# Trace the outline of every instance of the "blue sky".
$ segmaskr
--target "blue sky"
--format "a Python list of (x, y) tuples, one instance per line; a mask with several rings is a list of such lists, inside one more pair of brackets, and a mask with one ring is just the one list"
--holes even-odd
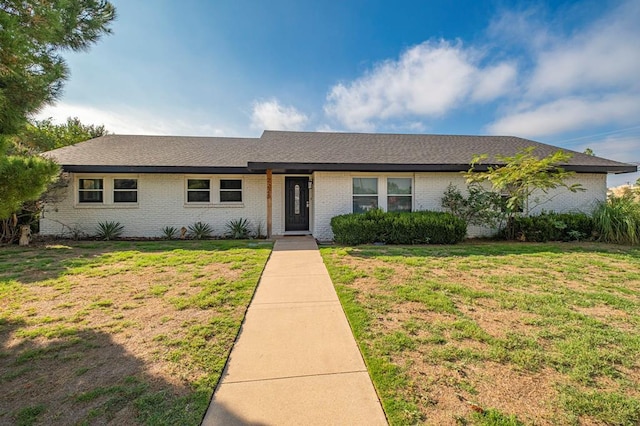
[[(373, 132), (516, 135), (578, 151), (590, 147), (599, 156), (627, 162), (640, 162), (640, 0), (614, 1), (489, 1), (263, 0), (172, 1), (112, 0), (119, 13), (112, 32), (88, 52), (66, 54), (72, 75), (58, 104), (44, 109), (37, 118), (53, 117), (58, 122), (75, 115), (88, 124), (103, 124), (113, 133), (227, 136), (259, 136), (264, 129)], [(608, 179), (610, 186), (636, 180), (640, 174), (625, 174)]]

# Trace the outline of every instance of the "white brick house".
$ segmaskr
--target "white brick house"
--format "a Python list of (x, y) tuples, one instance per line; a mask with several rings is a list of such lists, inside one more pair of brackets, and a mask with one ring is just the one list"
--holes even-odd
[[(39, 230), (44, 235), (63, 235), (73, 230), (92, 234), (99, 222), (117, 221), (124, 225), (124, 235), (132, 237), (158, 237), (165, 226), (184, 227), (199, 221), (211, 224), (216, 235), (223, 235), (227, 221), (244, 217), (270, 235), (310, 234), (320, 240), (332, 240), (330, 221), (333, 216), (378, 207), (387, 210), (439, 210), (442, 196), (450, 182), (463, 190), (465, 182), (461, 172), (468, 169), (471, 158), (477, 154), (489, 154), (490, 159), (497, 154), (512, 155), (529, 146), (535, 146), (537, 155), (546, 156), (559, 148), (520, 138), (490, 136), (406, 135), (291, 132), (265, 131), (261, 138), (211, 138), (109, 135), (46, 153), (61, 165), (68, 177), (68, 184), (59, 200), (46, 206)], [(587, 190), (576, 193), (558, 189), (540, 208), (557, 211), (590, 211), (596, 201), (606, 199), (606, 174), (636, 171), (635, 166), (577, 153), (573, 157), (563, 168), (577, 172), (574, 178)], [(484, 230), (470, 229), (470, 235), (479, 235)]]

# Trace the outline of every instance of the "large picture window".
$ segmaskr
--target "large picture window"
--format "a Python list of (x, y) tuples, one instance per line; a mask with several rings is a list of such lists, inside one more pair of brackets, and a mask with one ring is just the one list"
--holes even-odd
[(238, 179), (220, 179), (220, 202), (242, 202), (242, 180)]
[(187, 202), (192, 203), (210, 203), (210, 179), (187, 179)]
[(412, 178), (387, 178), (387, 211), (392, 212), (403, 212), (412, 210)]
[(103, 179), (99, 178), (95, 178), (93, 179), (78, 179), (78, 185), (79, 189), (78, 198), (79, 203), (103, 203), (104, 199), (104, 183)]
[(114, 179), (113, 194), (113, 203), (137, 203), (138, 199), (137, 179), (127, 178), (129, 179)]
[(353, 178), (353, 213), (362, 213), (378, 208), (378, 178)]

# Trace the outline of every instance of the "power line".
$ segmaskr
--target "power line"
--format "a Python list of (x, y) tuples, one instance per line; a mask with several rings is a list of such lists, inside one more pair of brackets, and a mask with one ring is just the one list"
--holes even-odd
[(610, 134), (623, 133), (632, 130), (640, 129), (640, 125), (636, 126), (635, 126), (623, 129), (616, 130), (588, 135), (580, 137), (558, 141), (554, 142), (554, 144), (558, 144), (562, 143), (587, 139), (599, 136), (612, 135)]

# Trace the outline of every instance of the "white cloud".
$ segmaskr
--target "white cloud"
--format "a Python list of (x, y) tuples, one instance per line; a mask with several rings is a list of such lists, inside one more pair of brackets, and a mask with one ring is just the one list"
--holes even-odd
[(553, 38), (548, 29), (543, 23), (541, 17), (544, 13), (541, 7), (528, 5), (527, 9), (521, 10), (505, 10), (494, 17), (487, 30), (487, 34), (489, 38), (498, 42), (500, 46), (504, 46), (513, 45), (519, 48), (525, 47), (530, 49), (537, 50), (549, 43)]
[(411, 48), (404, 52), (397, 61), (388, 60), (378, 65), (369, 73), (351, 82), (337, 84), (329, 92), (324, 110), (328, 115), (335, 118), (348, 128), (353, 130), (368, 131), (375, 130), (375, 121), (414, 116), (430, 117), (443, 115), (466, 100), (486, 102), (504, 94), (514, 84), (516, 73), (515, 65), (505, 62), (483, 68), (480, 64), (481, 56), (472, 50), (463, 48), (461, 44), (452, 44), (444, 41), (438, 43), (426, 42)]
[(638, 156), (638, 147), (640, 147), (640, 134), (625, 136), (610, 136), (603, 139), (599, 139), (591, 140), (580, 145), (577, 150), (583, 151), (587, 148), (592, 149), (597, 156), (611, 159), (616, 161), (636, 163), (640, 162), (640, 156)]
[(318, 125), (315, 129), (316, 132), (330, 133), (343, 132), (343, 131), (344, 130), (336, 129), (325, 123)]
[(477, 101), (490, 101), (506, 94), (513, 89), (513, 84), (516, 79), (517, 70), (515, 65), (511, 63), (502, 63), (496, 66), (487, 68), (481, 72), (477, 72), (471, 95), (472, 100)]
[(638, 78), (640, 71), (640, 24), (640, 1), (629, 1), (588, 27), (567, 38), (560, 38), (538, 52), (535, 69), (529, 85), (529, 96), (542, 96), (546, 94), (561, 94), (586, 90), (617, 88), (628, 89), (631, 85), (639, 89)]
[[(536, 22), (522, 25), (528, 28), (537, 28), (545, 36), (530, 46), (533, 63), (531, 73), (522, 80), (523, 91), (520, 98), (520, 105), (502, 109), (508, 112), (487, 127), (489, 133), (513, 134), (531, 137), (550, 135), (608, 125), (637, 124), (640, 113), (640, 51), (640, 2), (632, 0), (624, 3), (588, 26), (575, 30), (568, 36), (553, 34)], [(523, 12), (518, 19), (510, 12), (510, 19), (518, 23), (535, 20), (528, 12)], [(505, 20), (499, 20), (500, 24), (495, 27), (505, 28)], [(522, 34), (521, 44), (529, 44)]]
[(308, 121), (308, 117), (299, 111), (295, 107), (282, 105), (275, 99), (261, 102), (257, 101), (253, 103), (252, 120), (252, 127), (264, 130), (302, 130), (305, 125)]
[(104, 109), (88, 106), (60, 102), (52, 106), (47, 106), (34, 117), (39, 120), (50, 118), (57, 123), (64, 123), (68, 117), (78, 117), (84, 124), (104, 125), (107, 130), (112, 133), (121, 134), (168, 135), (215, 136), (221, 136), (228, 133), (222, 129), (208, 124), (203, 124), (174, 117), (162, 117), (158, 115), (124, 106), (113, 109)]
[(535, 106), (528, 109), (505, 116), (488, 126), (488, 132), (496, 134), (516, 135), (526, 137), (536, 137), (557, 134), (589, 126), (595, 126), (615, 123), (620, 124), (634, 123), (640, 115), (640, 102), (637, 96), (630, 94), (614, 94), (596, 98), (574, 97), (565, 97)]

